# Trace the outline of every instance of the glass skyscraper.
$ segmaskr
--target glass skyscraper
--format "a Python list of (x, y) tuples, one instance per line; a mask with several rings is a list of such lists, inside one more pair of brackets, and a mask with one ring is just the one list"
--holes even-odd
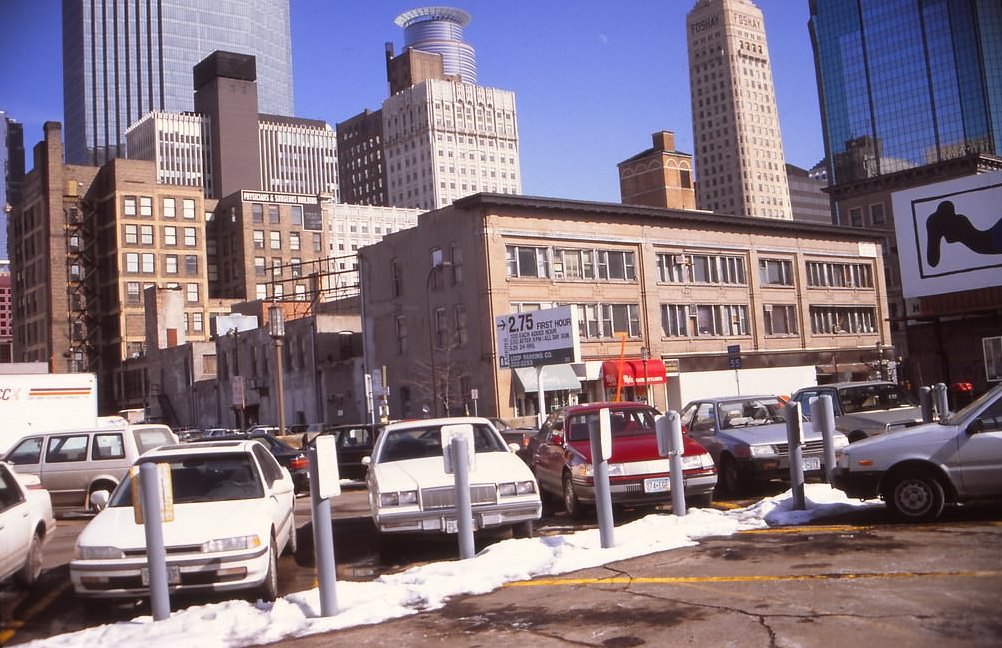
[(974, 153), (1002, 154), (1002, 3), (998, 0), (810, 0), (810, 31), (814, 49), (826, 150), (830, 166), (830, 185), (847, 183)]
[(289, 0), (68, 0), (63, 0), (63, 52), (65, 143), (68, 164), (101, 164), (111, 158), (125, 156), (125, 133), (129, 125), (154, 109), (173, 112), (190, 111), (193, 107), (192, 68), (215, 49), (256, 56), (258, 102), (261, 113), (292, 116), (294, 112)]

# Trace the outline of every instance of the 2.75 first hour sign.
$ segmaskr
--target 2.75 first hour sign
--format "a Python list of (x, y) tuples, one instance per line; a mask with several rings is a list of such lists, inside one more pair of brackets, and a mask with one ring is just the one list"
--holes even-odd
[(578, 362), (580, 357), (576, 309), (573, 305), (555, 308), (496, 316), (499, 365), (502, 368), (518, 368)]

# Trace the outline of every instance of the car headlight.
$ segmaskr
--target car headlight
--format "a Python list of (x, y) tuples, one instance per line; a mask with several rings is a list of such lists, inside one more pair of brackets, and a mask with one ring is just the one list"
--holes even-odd
[(416, 490), (394, 492), (380, 493), (380, 505), (385, 507), (392, 506), (404, 506), (417, 504), (418, 499)]
[(83, 546), (77, 545), (74, 554), (76, 559), (91, 560), (112, 560), (124, 558), (124, 553), (121, 549), (111, 546)]
[(849, 445), (849, 440), (845, 435), (841, 434), (837, 434), (833, 436), (833, 447), (838, 448), (843, 448)]
[(203, 553), (210, 553), (239, 550), (244, 550), (261, 546), (261, 538), (256, 534), (239, 536), (210, 540), (204, 543), (201, 548)]
[(506, 497), (522, 495), (534, 493), (536, 490), (535, 482), (531, 481), (508, 482), (499, 484), (498, 488), (500, 497)]
[(771, 456), (776, 454), (775, 448), (771, 445), (767, 444), (763, 444), (759, 445), (750, 445), (749, 447), (750, 455), (754, 457)]
[(684, 470), (692, 469), (709, 468), (714, 465), (712, 458), (708, 453), (701, 453), (696, 455), (684, 455), (681, 457), (682, 461), (682, 466)]

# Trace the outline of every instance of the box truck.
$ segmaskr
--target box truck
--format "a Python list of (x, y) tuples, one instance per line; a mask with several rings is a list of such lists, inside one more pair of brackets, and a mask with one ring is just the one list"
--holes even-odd
[(39, 373), (35, 374), (0, 374), (0, 455), (20, 439), (33, 433), (92, 426), (98, 424), (98, 410), (96, 376), (90, 373), (56, 374)]

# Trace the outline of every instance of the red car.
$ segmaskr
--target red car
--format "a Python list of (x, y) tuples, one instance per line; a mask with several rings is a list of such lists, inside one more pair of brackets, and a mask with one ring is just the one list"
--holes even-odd
[[(607, 402), (569, 406), (551, 413), (529, 445), (530, 463), (542, 492), (561, 499), (568, 514), (574, 517), (582, 516), (585, 506), (594, 505), (595, 495), (589, 436), (593, 428), (597, 434), (600, 409), (609, 408), (612, 427), (613, 451), (608, 463), (613, 505), (655, 505), (671, 501), (668, 458), (659, 455), (655, 427), (656, 409), (643, 403), (631, 402)], [(711, 457), (699, 443), (684, 435), (683, 467), (686, 502), (693, 506), (709, 506), (718, 475)]]

